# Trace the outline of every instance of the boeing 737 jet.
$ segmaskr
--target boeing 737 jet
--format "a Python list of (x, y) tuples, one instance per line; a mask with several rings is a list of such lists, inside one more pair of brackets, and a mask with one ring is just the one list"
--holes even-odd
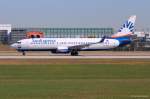
[(77, 56), (79, 55), (79, 51), (90, 51), (105, 50), (112, 49), (117, 47), (126, 45), (132, 42), (131, 37), (131, 36), (133, 33), (135, 24), (136, 16), (134, 15), (135, 16), (131, 16), (123, 25), (119, 30), (118, 33), (115, 34), (110, 37), (105, 37), (105, 36), (101, 38), (35, 38), (25, 39), (21, 40), (16, 43), (12, 44), (11, 47), (16, 49), (17, 51), (22, 52), (23, 55), (27, 54), (24, 52), (29, 51), (50, 51), (53, 53), (69, 53), (73, 56)]

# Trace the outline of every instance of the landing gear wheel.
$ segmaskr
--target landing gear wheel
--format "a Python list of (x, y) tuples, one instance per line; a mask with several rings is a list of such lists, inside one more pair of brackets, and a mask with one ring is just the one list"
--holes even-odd
[(24, 56), (27, 54), (23, 51), (22, 54)]
[(73, 50), (72, 52), (71, 50), (71, 56), (78, 56), (79, 55), (78, 51)]

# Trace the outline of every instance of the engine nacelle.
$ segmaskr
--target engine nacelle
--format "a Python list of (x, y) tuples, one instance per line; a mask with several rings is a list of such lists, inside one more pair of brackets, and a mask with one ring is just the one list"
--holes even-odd
[(55, 50), (51, 51), (53, 53), (69, 53), (70, 51), (69, 52), (68, 47), (59, 47)]

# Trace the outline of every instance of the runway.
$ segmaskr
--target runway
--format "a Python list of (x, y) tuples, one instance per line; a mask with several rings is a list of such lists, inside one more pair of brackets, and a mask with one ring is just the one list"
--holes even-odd
[(150, 59), (150, 56), (95, 56), (89, 55), (91, 56), (0, 56), (0, 59)]
[(113, 51), (104, 51), (88, 52), (81, 52), (79, 56), (70, 56), (70, 54), (54, 54), (47, 52), (28, 52), (26, 56), (22, 56), (22, 53), (20, 53), (13, 51), (0, 51), (0, 59), (150, 59), (150, 52), (148, 51), (138, 51), (130, 52), (126, 51), (128, 52), (123, 51), (125, 52)]

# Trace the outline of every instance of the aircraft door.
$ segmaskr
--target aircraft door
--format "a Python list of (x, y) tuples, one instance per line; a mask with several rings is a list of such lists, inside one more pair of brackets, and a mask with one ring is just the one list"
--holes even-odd
[(21, 49), (21, 42), (17, 42), (17, 48), (20, 49)]

